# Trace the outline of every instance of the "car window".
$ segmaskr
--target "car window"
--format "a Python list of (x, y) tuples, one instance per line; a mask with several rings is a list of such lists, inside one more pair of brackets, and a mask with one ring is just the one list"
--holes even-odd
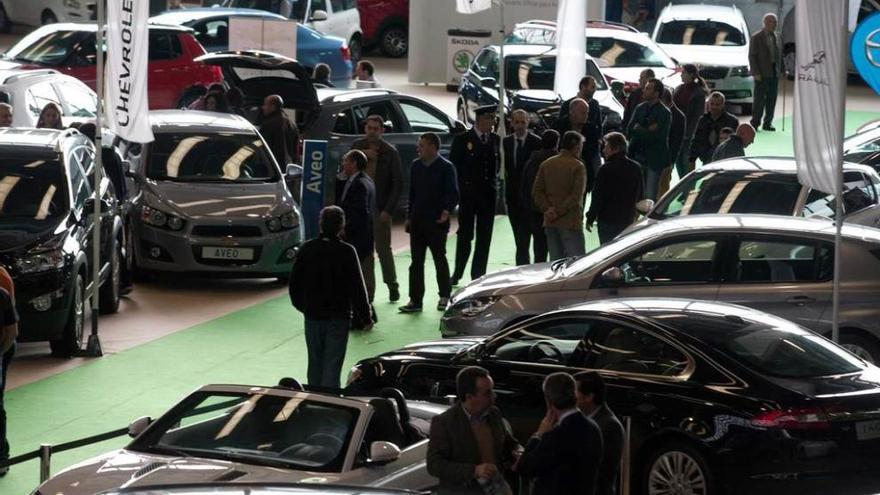
[(337, 13), (342, 11), (345, 10), (345, 6), (343, 0), (330, 0), (330, 1), (332, 8), (333, 13)]
[(357, 8), (357, 5), (356, 0), (343, 0), (344, 8), (346, 10)]
[(682, 45), (745, 46), (745, 36), (739, 29), (726, 23), (710, 20), (672, 20), (661, 25), (656, 39), (657, 43)]
[(617, 323), (607, 322), (596, 327), (593, 335), (594, 343), (590, 347), (590, 351), (586, 366), (592, 369), (670, 377), (682, 376), (687, 370), (689, 362), (687, 357), (682, 351), (661, 339), (640, 329)]
[(850, 162), (861, 163), (870, 156), (880, 152), (880, 132), (873, 131), (869, 131), (848, 138), (844, 143), (844, 159)]
[(35, 117), (39, 117), (40, 113), (47, 104), (52, 103), (56, 104), (60, 108), (64, 107), (61, 104), (60, 99), (53, 85), (48, 82), (34, 84), (26, 92), (26, 101), (29, 112)]
[[(844, 181), (843, 208), (846, 215), (853, 213), (876, 204), (878, 199), (876, 185), (869, 179), (859, 172), (844, 172)], [(816, 216), (834, 219), (836, 215), (836, 195), (813, 189), (808, 195), (803, 210), (803, 216), (808, 217)]]
[(492, 50), (483, 50), (474, 61), (472, 69), (475, 73), (481, 77), (496, 77), (495, 75), (498, 71), (498, 58), (496, 53)]
[(624, 275), (624, 283), (630, 285), (648, 285), (678, 283), (705, 283), (714, 280), (713, 263), (717, 244), (715, 240), (700, 239), (696, 240), (674, 241), (652, 246), (618, 265)]
[(97, 101), (95, 96), (84, 88), (74, 84), (65, 82), (59, 85), (60, 92), (63, 94), (68, 108), (68, 115), (74, 117), (94, 117), (97, 113)]
[(149, 60), (171, 60), (179, 58), (182, 53), (182, 47), (178, 35), (173, 33), (150, 30), (149, 35)]
[(0, 219), (20, 221), (40, 221), (56, 219), (69, 210), (69, 204), (66, 182), (61, 164), (56, 160), (40, 160), (0, 157), (0, 183), (5, 185), (3, 198), (0, 202)]
[(608, 37), (587, 37), (587, 52), (591, 57), (605, 61), (611, 67), (666, 67), (662, 56), (648, 46), (636, 42)]
[(402, 117), (393, 103), (389, 100), (380, 100), (358, 105), (353, 105), (350, 110), (352, 112), (353, 124), (355, 127), (355, 134), (363, 134), (364, 125), (366, 117), (373, 115), (377, 115), (381, 117), (385, 123), (385, 133), (399, 133), (403, 132)]
[(311, 3), (311, 7), (312, 15), (314, 15), (314, 12), (318, 10), (323, 10), (326, 12), (328, 11), (327, 7), (326, 0), (312, 0)]
[(353, 108), (349, 107), (335, 114), (336, 121), (334, 125), (333, 132), (335, 133), (347, 135), (356, 135), (361, 134), (354, 120), (353, 115)]
[(488, 355), (494, 359), (508, 361), (532, 363), (554, 364), (581, 367), (586, 359), (586, 338), (597, 321), (587, 318), (560, 318), (540, 322), (515, 330), (489, 343), (487, 347)]
[(418, 133), (431, 132), (438, 133), (450, 133), (449, 125), (447, 120), (440, 116), (438, 112), (419, 102), (408, 100), (398, 102), (403, 113), (410, 125), (411, 132)]
[(538, 27), (532, 26), (516, 28), (512, 34), (507, 37), (506, 42), (510, 44), (540, 44), (555, 45), (556, 41), (556, 29)]
[(85, 148), (80, 147), (71, 151), (68, 157), (68, 164), (70, 172), (71, 187), (73, 193), (74, 203), (78, 209), (83, 208), (86, 201), (91, 194), (92, 189), (87, 179), (84, 167), (91, 163), (83, 163), (86, 161), (85, 154)]
[(227, 47), (229, 44), (229, 32), (228, 19), (223, 18), (208, 21), (196, 27), (196, 38), (204, 47)]
[[(57, 30), (49, 28), (43, 28), (35, 31), (21, 40), (8, 50), (4, 55), (8, 58), (18, 62), (33, 63), (52, 66), (64, 63), (73, 49), (83, 36), (80, 32), (71, 30)], [(90, 37), (94, 40), (94, 36)]]
[(809, 240), (802, 241), (770, 240), (765, 239), (755, 240), (744, 239), (739, 241), (737, 250), (736, 271), (733, 277), (733, 281), (753, 283), (822, 281), (831, 275), (829, 267), (832, 262), (832, 249), (830, 245)]

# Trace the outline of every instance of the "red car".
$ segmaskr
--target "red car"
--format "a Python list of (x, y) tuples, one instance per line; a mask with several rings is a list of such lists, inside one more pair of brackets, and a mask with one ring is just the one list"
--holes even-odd
[(406, 55), (408, 50), (408, 34), (409, 0), (358, 0), (357, 5), (360, 17), (365, 46), (378, 46), (385, 55), (392, 57), (402, 57)]
[[(161, 109), (178, 108), (188, 101), (191, 87), (197, 84), (208, 85), (215, 82), (222, 82), (222, 74), (218, 68), (195, 62), (193, 59), (206, 53), (190, 29), (174, 26), (162, 26), (150, 25), (149, 30), (149, 65), (148, 88), (150, 109)], [(64, 23), (43, 26), (25, 37), (4, 53), (0, 68), (51, 68), (79, 79), (92, 88), (96, 88), (96, 35), (97, 28), (96, 24)]]

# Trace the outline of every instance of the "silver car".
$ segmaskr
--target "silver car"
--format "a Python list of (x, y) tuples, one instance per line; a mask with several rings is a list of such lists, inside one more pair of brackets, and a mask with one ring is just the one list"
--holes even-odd
[(435, 488), (438, 480), (427, 473), (425, 461), (431, 419), (449, 406), (405, 400), (400, 392), (393, 389), (384, 389), (385, 396), (354, 397), (303, 391), (301, 387), (259, 387), (243, 385), (207, 385), (192, 393), (155, 421), (145, 417), (134, 421), (128, 429), (133, 441), (125, 447), (79, 463), (55, 475), (36, 489), (39, 494), (92, 495), (122, 488), (133, 489), (154, 486), (207, 483), (223, 481), (242, 484), (303, 483), (425, 490)]
[(263, 139), (252, 125), (240, 116), (207, 112), (171, 110), (150, 112), (155, 141), (144, 146), (128, 144), (123, 153), (129, 172), (133, 212), (131, 216), (133, 253), (136, 272), (187, 272), (238, 277), (287, 277), (297, 247), (301, 242), (300, 213), (286, 185), (280, 169)]
[[(570, 304), (613, 297), (672, 297), (709, 300), (739, 304), (780, 316), (825, 335), (831, 332), (831, 302), (835, 227), (831, 221), (763, 215), (696, 215), (665, 220), (620, 237), (582, 257), (509, 269), (486, 275), (456, 292), (440, 323), (443, 337), (489, 335), (514, 322)], [(880, 363), (880, 230), (846, 224), (842, 228), (841, 343), (861, 358)]]

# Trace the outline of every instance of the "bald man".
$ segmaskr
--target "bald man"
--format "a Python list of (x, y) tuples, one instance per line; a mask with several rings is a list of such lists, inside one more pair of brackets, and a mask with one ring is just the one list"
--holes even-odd
[(756, 130), (749, 124), (745, 123), (738, 126), (735, 134), (731, 136), (717, 147), (712, 158), (712, 162), (728, 158), (741, 157), (745, 156), (745, 149), (754, 141)]
[(580, 158), (586, 168), (587, 184), (584, 194), (592, 190), (595, 175), (601, 163), (599, 154), (602, 131), (601, 111), (598, 103), (593, 97), (597, 87), (595, 79), (590, 76), (585, 76), (581, 82), (581, 86), (585, 89), (581, 92), (586, 98), (577, 97), (571, 100), (569, 104), (568, 115), (557, 120), (554, 128), (562, 136), (568, 131), (578, 131), (585, 139)]
[(282, 170), (286, 168), (287, 163), (297, 163), (298, 131), (296, 125), (289, 120), (283, 110), (283, 99), (278, 95), (270, 95), (265, 98), (261, 107), (262, 117), (259, 129), (268, 146)]

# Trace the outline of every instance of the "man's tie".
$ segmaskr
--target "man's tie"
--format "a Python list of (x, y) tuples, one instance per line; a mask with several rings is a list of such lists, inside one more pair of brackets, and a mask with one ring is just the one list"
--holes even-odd
[(514, 157), (514, 164), (518, 164), (519, 163), (518, 158), (519, 157), (521, 152), (522, 152), (522, 147), (523, 143), (521, 138), (515, 138), (516, 143)]
[(486, 135), (485, 133), (481, 135), (481, 140), (483, 144), (487, 144), (487, 133)]

